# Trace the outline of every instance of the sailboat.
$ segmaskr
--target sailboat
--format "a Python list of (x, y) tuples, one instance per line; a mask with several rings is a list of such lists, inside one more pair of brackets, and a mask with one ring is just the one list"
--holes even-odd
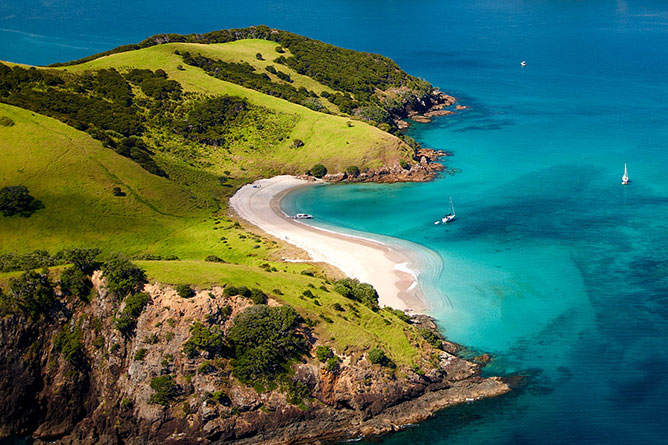
[(456, 215), (451, 196), (449, 201), (450, 207), (450, 213), (449, 213), (439, 220), (435, 221), (434, 224), (444, 224), (448, 223), (452, 221), (456, 218)]
[(624, 173), (622, 177), (622, 181), (621, 184), (623, 185), (627, 185), (629, 181), (627, 166), (625, 162)]

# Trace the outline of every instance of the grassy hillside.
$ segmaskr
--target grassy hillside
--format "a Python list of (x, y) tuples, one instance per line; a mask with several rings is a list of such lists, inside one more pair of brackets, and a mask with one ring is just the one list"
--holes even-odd
[[(178, 257), (172, 261), (139, 261), (151, 280), (174, 284), (188, 284), (205, 288), (214, 285), (257, 286), (279, 301), (291, 305), (306, 319), (311, 320), (315, 334), (338, 351), (364, 351), (380, 345), (398, 365), (413, 366), (425, 343), (417, 332), (390, 311), (374, 311), (335, 292), (325, 273), (316, 265), (276, 261), (291, 247), (246, 230), (227, 213), (227, 199), (239, 185), (257, 178), (282, 173), (302, 173), (321, 162), (333, 173), (354, 165), (363, 170), (412, 159), (413, 150), (396, 136), (345, 114), (324, 96), (341, 93), (290, 66), (272, 62), (277, 57), (291, 58), (295, 55), (267, 40), (247, 39), (213, 44), (183, 42), (162, 44), (111, 54), (74, 65), (39, 69), (0, 64), (0, 120), (0, 172), (0, 187), (22, 185), (44, 206), (29, 217), (0, 216), (0, 255), (24, 254), (41, 248), (52, 253), (73, 247), (100, 248), (104, 259), (115, 251), (131, 257)], [(266, 75), (272, 85), (289, 85), (325, 105), (320, 111), (218, 78), (203, 69), (184, 63), (184, 52), (224, 63), (246, 63)], [(0, 288), (8, 289), (9, 281), (21, 272), (0, 272)], [(65, 266), (51, 269), (51, 279), (56, 280)], [(219, 104), (229, 107), (216, 122)], [(266, 69), (271, 65), (284, 74), (279, 76)]]
[[(211, 58), (232, 61), (243, 61), (259, 67), (269, 65), (269, 60), (277, 55), (274, 43), (260, 40), (245, 40), (220, 44), (171, 43), (102, 57), (80, 65), (70, 66), (61, 69), (76, 73), (103, 68), (128, 68), (163, 69), (171, 79), (178, 81), (186, 91), (211, 95), (220, 94), (245, 97), (250, 103), (293, 116), (297, 120), (289, 138), (271, 146), (271, 159), (264, 153), (242, 148), (232, 149), (229, 158), (220, 160), (220, 169), (234, 169), (241, 158), (245, 161), (247, 169), (259, 176), (280, 172), (302, 173), (319, 161), (332, 171), (342, 171), (350, 165), (372, 168), (410, 158), (412, 150), (396, 137), (361, 121), (354, 121), (350, 127), (350, 117), (328, 115), (228, 82), (211, 77), (200, 68), (184, 65), (182, 58), (173, 51), (201, 54)], [(317, 92), (332, 90), (286, 67), (282, 67), (294, 80), (295, 87), (304, 86)], [(292, 146), (293, 139), (300, 139), (306, 144), (297, 150)], [(254, 57), (257, 52), (262, 53), (266, 61), (259, 61)], [(185, 67), (183, 71), (176, 68), (180, 66)]]

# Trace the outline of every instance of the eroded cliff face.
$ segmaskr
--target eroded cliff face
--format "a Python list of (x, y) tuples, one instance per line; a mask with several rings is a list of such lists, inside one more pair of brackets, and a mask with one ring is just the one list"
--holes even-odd
[[(324, 443), (389, 432), (425, 419), (438, 410), (454, 404), (502, 394), (510, 389), (498, 378), (481, 378), (479, 366), (456, 357), (456, 345), (446, 343), (442, 349), (425, 350), (425, 365), (419, 370), (387, 368), (372, 364), (363, 350), (350, 353), (335, 351), (342, 359), (337, 371), (329, 372), (317, 359), (306, 357), (293, 365), (292, 381), (302, 383), (308, 394), (297, 401), (281, 386), (268, 390), (246, 386), (232, 377), (229, 364), (223, 359), (208, 360), (204, 355), (189, 357), (181, 350), (194, 321), (215, 318), (226, 332), (235, 316), (252, 304), (249, 300), (236, 296), (224, 296), (222, 287), (199, 291), (193, 298), (181, 299), (172, 288), (155, 283), (145, 288), (152, 300), (138, 320), (134, 335), (124, 336), (114, 326), (114, 317), (119, 307), (95, 274), (94, 283), (99, 294), (89, 303), (72, 301), (49, 320), (36, 323), (20, 316), (7, 316), (0, 320), (0, 420), (0, 436), (31, 435), (39, 440), (55, 440), (61, 443), (199, 443), (235, 441), (239, 443)], [(165, 406), (151, 402), (153, 378), (167, 374), (175, 376), (174, 398)], [(68, 356), (64, 347), (55, 348), (54, 339), (61, 331), (78, 335), (82, 349)], [(304, 332), (310, 348), (315, 348), (320, 341), (305, 328)], [(270, 299), (268, 305), (281, 304)]]

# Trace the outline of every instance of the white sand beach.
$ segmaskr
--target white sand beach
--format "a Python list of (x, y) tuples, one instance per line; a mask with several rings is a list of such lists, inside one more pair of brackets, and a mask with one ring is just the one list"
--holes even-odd
[(274, 237), (284, 240), (306, 251), (314, 262), (325, 262), (337, 268), (348, 276), (373, 285), (378, 292), (380, 305), (386, 305), (399, 309), (421, 312), (427, 308), (426, 300), (420, 295), (416, 274), (411, 269), (412, 260), (409, 253), (399, 248), (364, 238), (346, 235), (310, 226), (290, 218), (281, 211), (278, 204), (281, 198), (296, 187), (306, 186), (313, 183), (290, 176), (278, 176), (268, 179), (260, 180), (241, 188), (230, 200), (231, 206), (241, 217)]

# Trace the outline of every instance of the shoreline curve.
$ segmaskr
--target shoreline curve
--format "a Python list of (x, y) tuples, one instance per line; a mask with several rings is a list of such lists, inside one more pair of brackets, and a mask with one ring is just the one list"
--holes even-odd
[[(240, 188), (229, 201), (231, 206), (239, 216), (271, 236), (285, 241), (305, 251), (313, 262), (323, 262), (334, 266), (347, 276), (372, 285), (378, 292), (380, 305), (417, 313), (430, 311), (435, 302), (426, 298), (425, 285), (420, 278), (422, 272), (419, 268), (420, 258), (426, 256), (420, 250), (424, 249), (429, 257), (430, 264), (441, 261), (437, 254), (417, 244), (414, 249), (398, 244), (391, 244), (361, 236), (342, 233), (309, 225), (291, 218), (280, 209), (280, 200), (295, 189), (316, 183), (287, 175), (283, 175), (256, 181)], [(442, 264), (433, 273), (432, 279), (437, 278), (442, 268)], [(447, 303), (447, 297), (437, 301)], [(409, 242), (401, 240), (401, 244), (409, 244)]]

